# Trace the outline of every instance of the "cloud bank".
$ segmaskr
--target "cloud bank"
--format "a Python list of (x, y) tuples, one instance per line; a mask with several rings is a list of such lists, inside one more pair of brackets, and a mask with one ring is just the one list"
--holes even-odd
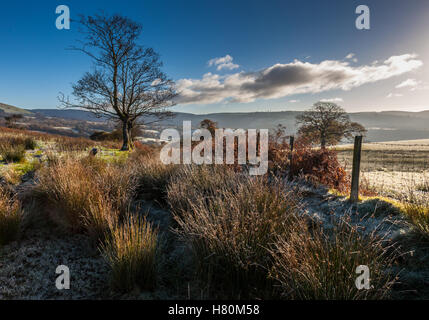
[[(417, 59), (417, 54), (405, 54), (391, 57), (380, 63), (375, 63), (370, 65), (352, 66), (347, 61), (327, 60), (317, 63), (304, 62), (298, 60), (285, 64), (276, 64), (270, 67), (254, 72), (238, 72), (223, 76), (209, 72), (200, 79), (181, 79), (176, 82), (179, 95), (176, 102), (180, 104), (206, 104), (228, 102), (251, 102), (257, 99), (266, 99), (279, 98), (296, 94), (325, 92), (331, 90), (347, 90), (367, 84), (383, 80), (415, 70), (423, 65), (422, 61)], [(210, 60), (208, 65), (217, 66), (218, 70), (230, 67), (220, 67), (232, 63), (232, 57), (227, 56)]]

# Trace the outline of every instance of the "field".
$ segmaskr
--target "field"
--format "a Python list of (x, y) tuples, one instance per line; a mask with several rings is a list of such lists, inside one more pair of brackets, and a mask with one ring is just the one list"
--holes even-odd
[[(429, 297), (429, 275), (428, 254), (429, 226), (427, 198), (420, 198), (420, 202), (398, 197), (387, 198), (381, 187), (379, 196), (363, 197), (358, 204), (351, 204), (345, 195), (348, 181), (334, 151), (308, 148), (296, 151), (293, 180), (288, 182), (287, 146), (274, 143), (270, 145), (272, 161), (269, 173), (264, 176), (250, 176), (238, 165), (165, 165), (159, 161), (159, 147), (140, 143), (131, 151), (118, 151), (118, 142), (97, 142), (82, 138), (70, 138), (16, 129), (0, 128), (0, 299), (319, 299), (420, 299)], [(393, 159), (389, 162), (365, 158), (366, 169), (376, 162), (379, 170), (388, 164), (398, 172), (405, 167), (400, 159), (413, 159), (421, 175), (425, 169), (420, 146), (398, 146), (386, 143), (382, 146), (365, 146), (365, 151), (373, 158)], [(55, 285), (56, 267), (66, 265), (73, 275), (70, 290), (58, 290)], [(355, 286), (356, 268), (365, 264), (371, 271), (371, 288), (363, 291)], [(344, 146), (340, 151), (340, 159), (344, 164), (350, 157), (350, 147)], [(389, 173), (370, 169), (363, 174)]]
[[(361, 170), (361, 175), (363, 182), (369, 187), (375, 189), (378, 193), (400, 199), (409, 193), (410, 189), (416, 191), (422, 191), (429, 190), (429, 139), (424, 139), (420, 140), (408, 140), (377, 143), (364, 143), (362, 147)], [(337, 148), (339, 161), (345, 166), (347, 172), (351, 171), (353, 151), (353, 145), (335, 147)]]

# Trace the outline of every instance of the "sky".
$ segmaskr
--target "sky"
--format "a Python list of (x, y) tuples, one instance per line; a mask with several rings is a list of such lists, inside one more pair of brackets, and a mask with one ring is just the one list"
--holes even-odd
[[(429, 48), (427, 37), (429, 22), (429, 0), (370, 0), (304, 1), (244, 0), (214, 1), (198, 0), (80, 1), (40, 1), (10, 1), (1, 3), (0, 18), (0, 102), (24, 108), (58, 108), (58, 93), (71, 94), (71, 87), (92, 65), (90, 59), (81, 53), (66, 49), (82, 38), (75, 23), (71, 23), (70, 30), (58, 30), (55, 25), (57, 15), (54, 11), (58, 5), (68, 5), (73, 20), (79, 14), (90, 15), (101, 12), (124, 15), (143, 25), (143, 32), (139, 43), (155, 49), (161, 56), (164, 72), (176, 82), (179, 95), (174, 111), (200, 113), (305, 110), (317, 101), (333, 101), (350, 112), (394, 110), (413, 111), (429, 110)], [(366, 4), (370, 10), (370, 30), (356, 29), (356, 6)]]

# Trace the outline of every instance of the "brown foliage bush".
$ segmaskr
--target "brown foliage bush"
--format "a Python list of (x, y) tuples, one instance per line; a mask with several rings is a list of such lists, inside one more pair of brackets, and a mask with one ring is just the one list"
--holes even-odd
[(296, 177), (297, 176), (302, 175), (306, 178), (315, 183), (318, 183), (341, 190), (345, 189), (349, 180), (346, 171), (341, 165), (338, 160), (336, 151), (327, 149), (315, 149), (307, 147), (300, 147), (294, 152), (292, 160), (292, 176)]
[(280, 174), (286, 174), (291, 170), (292, 177), (302, 177), (316, 184), (322, 184), (339, 190), (344, 192), (349, 186), (350, 180), (343, 166), (339, 163), (336, 151), (331, 149), (318, 149), (314, 148), (303, 139), (298, 138), (294, 145), (294, 150), (292, 156), (292, 166), (290, 162), (290, 157), (291, 153), (289, 144), (283, 139), (279, 141), (275, 139), (270, 139), (269, 148), (269, 158), (271, 171)]

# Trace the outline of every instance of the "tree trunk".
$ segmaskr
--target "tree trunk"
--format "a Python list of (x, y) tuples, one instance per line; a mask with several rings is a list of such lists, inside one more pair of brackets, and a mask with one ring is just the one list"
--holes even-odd
[(122, 145), (121, 151), (127, 151), (132, 149), (131, 133), (129, 129), (129, 126), (127, 121), (123, 121), (123, 147)]
[(321, 144), (321, 149), (325, 149), (326, 145), (326, 137), (324, 133), (322, 133), (321, 138), (321, 142), (320, 140)]
[(132, 122), (128, 122), (127, 124), (127, 128), (129, 139), (130, 149), (134, 149), (134, 143), (133, 139), (132, 130), (134, 126)]

